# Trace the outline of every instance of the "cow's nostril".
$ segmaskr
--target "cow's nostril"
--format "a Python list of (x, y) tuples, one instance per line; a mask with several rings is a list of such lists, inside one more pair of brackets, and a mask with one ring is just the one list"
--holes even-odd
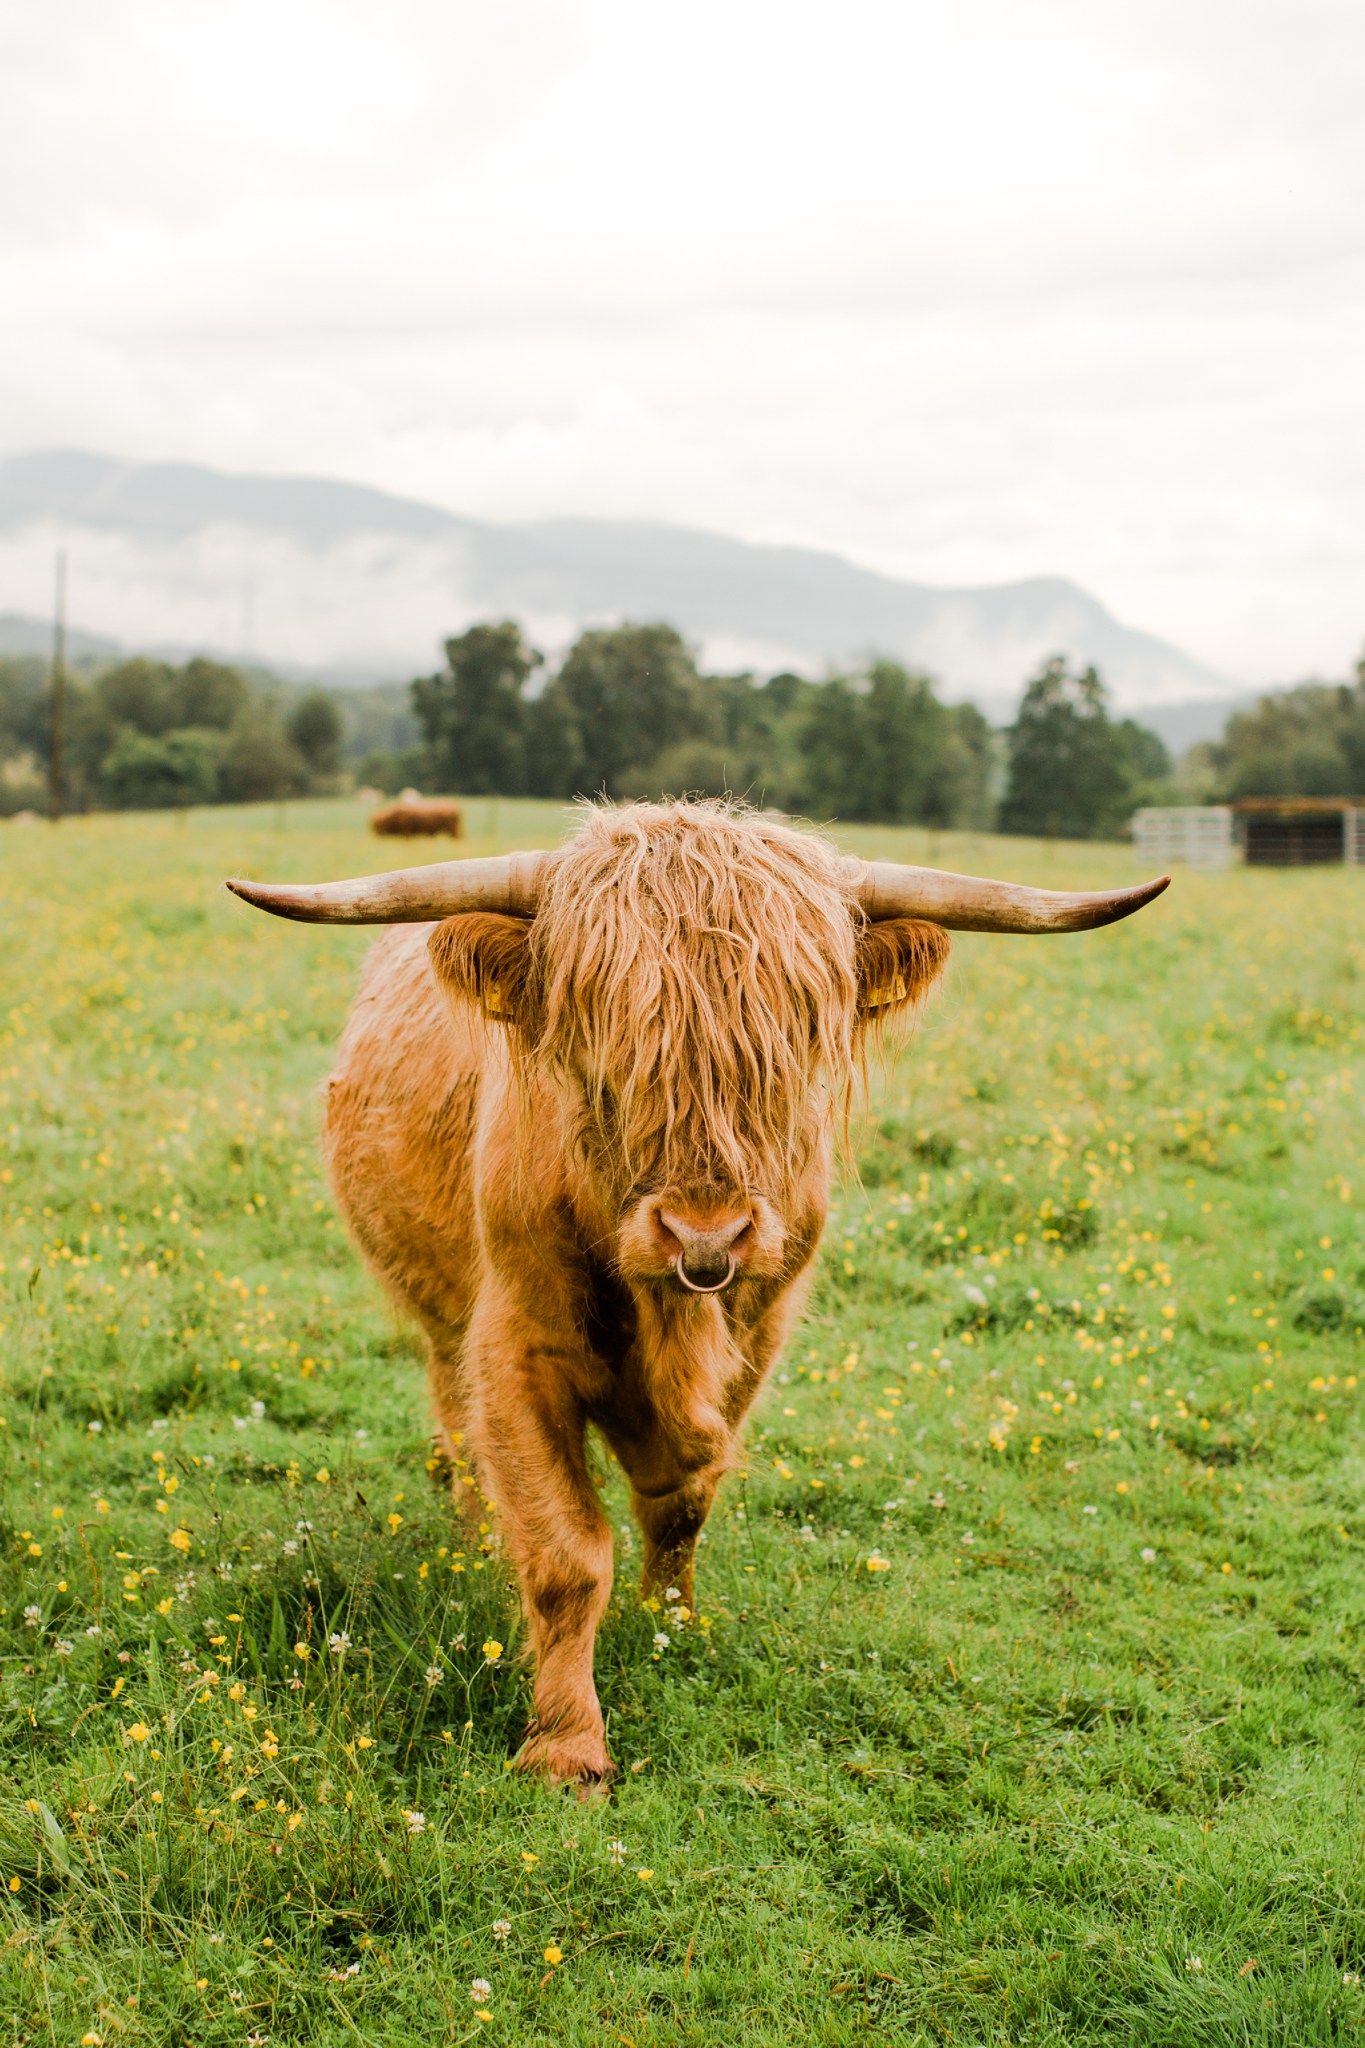
[(678, 1280), (692, 1292), (717, 1292), (733, 1279), (745, 1239), (752, 1230), (752, 1215), (743, 1211), (708, 1215), (702, 1222), (661, 1206), (656, 1217), (664, 1235), (666, 1254)]

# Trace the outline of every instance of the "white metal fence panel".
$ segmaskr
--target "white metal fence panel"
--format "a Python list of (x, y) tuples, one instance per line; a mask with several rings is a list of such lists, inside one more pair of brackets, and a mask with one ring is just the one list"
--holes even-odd
[(1226, 868), (1236, 858), (1232, 812), (1228, 806), (1147, 807), (1134, 813), (1131, 829), (1135, 851), (1141, 865), (1162, 867), (1177, 864), (1208, 869)]

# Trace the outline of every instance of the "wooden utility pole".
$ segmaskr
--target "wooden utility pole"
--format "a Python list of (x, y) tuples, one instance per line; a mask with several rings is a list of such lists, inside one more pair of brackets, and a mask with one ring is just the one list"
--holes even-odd
[(64, 805), (65, 630), (66, 554), (64, 548), (57, 553), (53, 651), (52, 662), (49, 797), (49, 819), (54, 825), (60, 820)]

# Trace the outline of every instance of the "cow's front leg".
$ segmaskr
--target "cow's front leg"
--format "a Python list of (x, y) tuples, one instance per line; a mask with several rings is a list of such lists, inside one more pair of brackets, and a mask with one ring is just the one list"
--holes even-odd
[(574, 1360), (551, 1340), (531, 1337), (517, 1318), (499, 1317), (471, 1333), (481, 1397), (477, 1436), (481, 1469), (496, 1503), (508, 1550), (518, 1572), (535, 1669), (534, 1718), (516, 1762), (519, 1769), (589, 1789), (614, 1776), (593, 1676), (594, 1636), (609, 1599), (612, 1581), (612, 1537), (585, 1462), (584, 1413), (574, 1388)]

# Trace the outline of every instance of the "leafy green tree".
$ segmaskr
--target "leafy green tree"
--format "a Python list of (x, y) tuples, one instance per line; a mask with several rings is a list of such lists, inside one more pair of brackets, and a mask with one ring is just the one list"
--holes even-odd
[(389, 796), (396, 795), (406, 788), (419, 785), (430, 767), (430, 757), (425, 747), (415, 746), (404, 750), (374, 749), (362, 757), (355, 770), (357, 784), (362, 787), (371, 786)]
[(226, 739), (219, 770), (219, 792), (222, 799), (233, 803), (274, 800), (304, 792), (309, 784), (308, 765), (287, 734), (274, 706), (262, 699), (252, 699), (239, 715)]
[(102, 672), (95, 685), (95, 701), (114, 732), (123, 727), (131, 727), (135, 732), (157, 736), (186, 721), (180, 715), (183, 709), (175, 669), (168, 663), (144, 657), (133, 657)]
[(213, 729), (180, 729), (159, 737), (142, 733), (130, 725), (124, 727), (100, 768), (100, 787), (104, 800), (116, 808), (146, 809), (209, 803), (217, 793), (218, 774), (226, 743), (224, 735)]
[(510, 621), (499, 624), (480, 624), (445, 642), (446, 670), (416, 681), (411, 685), (413, 703), (427, 741), (435, 779), (442, 787), (465, 794), (520, 794), (526, 786), (526, 720), (525, 685), (543, 658), (525, 642), (519, 625)]
[(628, 779), (656, 760), (665, 749), (684, 739), (706, 736), (704, 699), (694, 662), (680, 634), (665, 624), (626, 624), (616, 628), (591, 630), (580, 636), (545, 694), (547, 712), (562, 707), (579, 743), (575, 769), (578, 793), (623, 793)]
[(1227, 798), (1256, 795), (1365, 795), (1365, 661), (1354, 686), (1310, 683), (1263, 696), (1251, 709), (1230, 716), (1222, 738), (1210, 752), (1216, 793)]
[(833, 680), (810, 692), (800, 741), (805, 764), (804, 807), (817, 816), (944, 827), (984, 823), (988, 809), (992, 754), (989, 727), (974, 707), (946, 707), (936, 696), (931, 678), (911, 673), (895, 662), (877, 661), (862, 678)]
[(867, 794), (873, 773), (868, 757), (868, 731), (863, 715), (863, 698), (847, 678), (835, 677), (823, 684), (809, 702), (799, 741), (802, 764), (802, 808), (815, 818), (858, 818), (866, 815)]
[(1000, 752), (998, 736), (975, 704), (963, 703), (946, 708), (946, 722), (935, 772), (923, 802), (920, 822), (935, 828), (986, 830), (994, 826), (996, 805), (994, 791)]
[(172, 722), (178, 727), (228, 730), (250, 701), (251, 687), (246, 675), (237, 667), (196, 656), (168, 678), (168, 694), (176, 714)]
[(1002, 831), (1039, 835), (1087, 838), (1116, 835), (1145, 794), (1144, 773), (1170, 774), (1169, 758), (1159, 739), (1130, 720), (1116, 724), (1109, 719), (1104, 685), (1094, 666), (1073, 673), (1062, 656), (1053, 657), (1027, 686), (1014, 725), (1008, 730), (1008, 781), (1000, 813)]
[(344, 729), (341, 713), (333, 697), (327, 691), (315, 690), (306, 694), (293, 709), (286, 723), (287, 734), (315, 777), (325, 780), (339, 773)]
[(718, 724), (724, 733), (733, 789), (758, 803), (797, 812), (809, 809), (801, 741), (809, 706), (822, 687), (786, 670), (758, 683), (748, 676), (717, 678), (720, 694)]
[(523, 705), (524, 778), (526, 794), (566, 800), (578, 794), (583, 786), (580, 770), (582, 747), (577, 717), (567, 695), (551, 684)]

